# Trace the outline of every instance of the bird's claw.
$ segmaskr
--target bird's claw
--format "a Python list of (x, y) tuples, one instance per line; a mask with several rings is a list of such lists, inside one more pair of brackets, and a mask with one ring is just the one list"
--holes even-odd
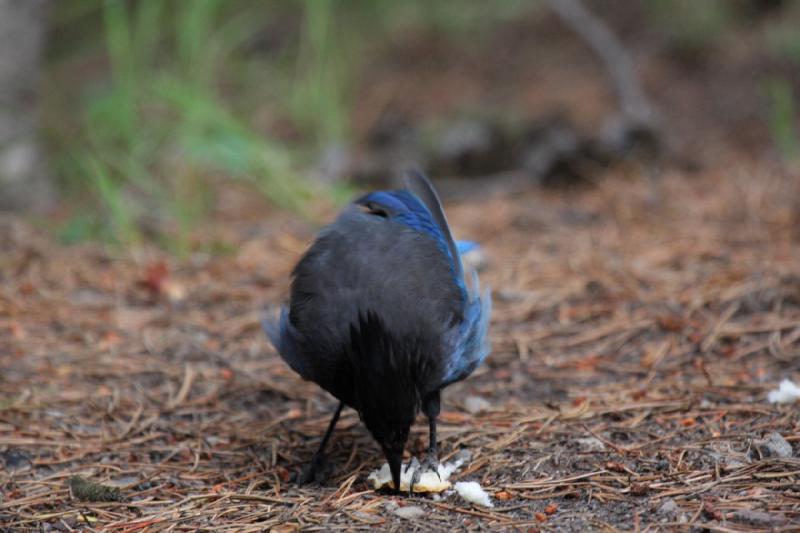
[(320, 454), (315, 454), (312, 458), (310, 462), (303, 467), (302, 471), (297, 475), (296, 480), (297, 484), (302, 485), (313, 483), (321, 483), (327, 478), (330, 473), (330, 467), (324, 455)]
[(413, 465), (415, 466), (409, 486), (409, 495), (413, 494), (413, 488), (420, 480), (423, 473), (427, 471), (433, 471), (441, 482), (441, 477), (438, 470), (439, 464), (438, 457), (434, 454), (429, 453), (421, 463), (415, 458), (410, 462), (406, 470)]
[(429, 453), (426, 457), (422, 464), (422, 471), (431, 470), (436, 474), (437, 478), (441, 481), (441, 477), (439, 473), (439, 463), (437, 455), (433, 453)]
[(411, 461), (407, 464), (404, 470), (404, 473), (407, 473), (409, 469), (413, 467), (415, 471), (420, 467), (420, 463), (416, 457), (412, 457)]

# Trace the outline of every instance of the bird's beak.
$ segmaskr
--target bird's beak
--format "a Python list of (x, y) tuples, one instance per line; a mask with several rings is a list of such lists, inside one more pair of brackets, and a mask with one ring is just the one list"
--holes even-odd
[(390, 470), (396, 493), (400, 491), (401, 470), (402, 462), (402, 452), (385, 453)]

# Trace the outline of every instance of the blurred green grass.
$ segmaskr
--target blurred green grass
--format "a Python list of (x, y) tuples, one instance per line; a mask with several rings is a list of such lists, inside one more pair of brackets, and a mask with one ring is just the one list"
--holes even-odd
[[(463, 0), (407, 0), (401, 3), (387, 0), (74, 0), (56, 3), (49, 78), (44, 93), (44, 121), (52, 159), (72, 207), (59, 232), (67, 242), (98, 238), (125, 245), (153, 239), (182, 254), (191, 250), (191, 237), (214, 209), (218, 191), (227, 186), (249, 188), (266, 198), (271, 206), (307, 215), (319, 197), (342, 200), (342, 190), (312, 178), (314, 166), (328, 146), (355, 144), (351, 118), (358, 101), (363, 66), (378, 57), (399, 33), (411, 29), (451, 41), (460, 48), (491, 46), (493, 28), (543, 7), (537, 0), (474, 2)], [(643, 12), (678, 54), (702, 55), (748, 24), (746, 0), (643, 0)], [(785, 155), (797, 152), (791, 84), (779, 76), (767, 85), (768, 120), (776, 144)], [(765, 43), (771, 57), (796, 61), (800, 41), (792, 23), (779, 20), (766, 29)], [(799, 13), (799, 0), (790, 0), (789, 13)]]
[(796, 114), (794, 97), (792, 93), (791, 85), (784, 79), (771, 79), (766, 82), (766, 91), (769, 104), (769, 124), (774, 143), (782, 157), (789, 161), (796, 161), (800, 155), (800, 144), (795, 126)]
[[(54, 73), (45, 96), (45, 123), (57, 172), (75, 209), (59, 231), (65, 241), (100, 238), (126, 245), (151, 237), (180, 252), (188, 251), (191, 233), (212, 209), (216, 190), (226, 183), (246, 184), (267, 198), (274, 206), (304, 213), (317, 195), (341, 198), (341, 191), (312, 182), (306, 175), (319, 153), (331, 144), (351, 142), (350, 118), (361, 65), (401, 27), (417, 26), (459, 37), (495, 21), (507, 19), (530, 6), (524, 0), (511, 0), (496, 7), (456, 0), (395, 2), (365, 0), (241, 1), (206, 0), (73, 0), (56, 4), (55, 31), (59, 45), (51, 60)], [(274, 123), (289, 122), (289, 134), (273, 135)]]
[[(83, 202), (87, 208), (67, 223), (62, 236), (72, 240), (100, 237), (125, 244), (136, 243), (149, 228), (166, 246), (185, 252), (191, 232), (211, 207), (213, 188), (228, 179), (251, 185), (278, 206), (302, 211), (314, 192), (310, 183), (301, 177), (292, 147), (258, 129), (230, 104), (221, 82), (236, 72), (225, 72), (229, 65), (235, 66), (246, 40), (261, 28), (239, 13), (233, 17), (222, 0), (195, 0), (191, 2), (170, 2), (162, 0), (92, 2), (84, 0), (80, 9), (73, 3), (60, 15), (62, 23), (101, 27), (104, 39), (89, 43), (89, 53), (106, 57), (107, 66), (96, 79), (82, 85), (73, 97), (63, 99), (59, 116), (67, 120), (50, 124), (58, 172), (75, 198), (87, 195)], [(250, 16), (259, 14), (254, 3), (249, 5)], [(335, 107), (339, 105), (330, 98), (322, 104)], [(317, 16), (330, 18), (330, 11)], [(311, 129), (328, 125), (310, 124)]]

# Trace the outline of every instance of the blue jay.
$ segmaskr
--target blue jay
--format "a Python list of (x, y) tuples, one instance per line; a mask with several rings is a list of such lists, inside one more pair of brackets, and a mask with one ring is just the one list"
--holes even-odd
[(427, 177), (415, 171), (406, 177), (404, 190), (371, 192), (350, 203), (332, 224), (324, 228), (293, 270), (289, 301), (277, 321), (265, 321), (265, 331), (284, 361), (303, 378), (314, 382), (340, 400), (317, 452), (298, 480), (304, 482), (317, 479), (324, 460), (324, 450), (345, 405), (355, 409), (381, 448), (389, 465), (395, 491), (400, 489), (402, 454), (412, 425), (420, 409), (428, 419), (430, 440), (426, 460), (414, 472), (411, 491), (423, 468), (437, 469), (436, 419), (440, 411), (440, 390), (469, 376), (491, 351), (487, 334), (491, 305), (490, 291), (480, 292), (476, 272), (465, 277), (459, 250), (474, 248), (474, 243), (455, 243), (437, 195)]

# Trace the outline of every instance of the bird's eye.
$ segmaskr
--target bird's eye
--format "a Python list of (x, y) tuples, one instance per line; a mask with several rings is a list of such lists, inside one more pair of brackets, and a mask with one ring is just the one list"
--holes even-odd
[(367, 213), (384, 218), (389, 218), (389, 213), (385, 209), (374, 203), (370, 202), (362, 206)]

